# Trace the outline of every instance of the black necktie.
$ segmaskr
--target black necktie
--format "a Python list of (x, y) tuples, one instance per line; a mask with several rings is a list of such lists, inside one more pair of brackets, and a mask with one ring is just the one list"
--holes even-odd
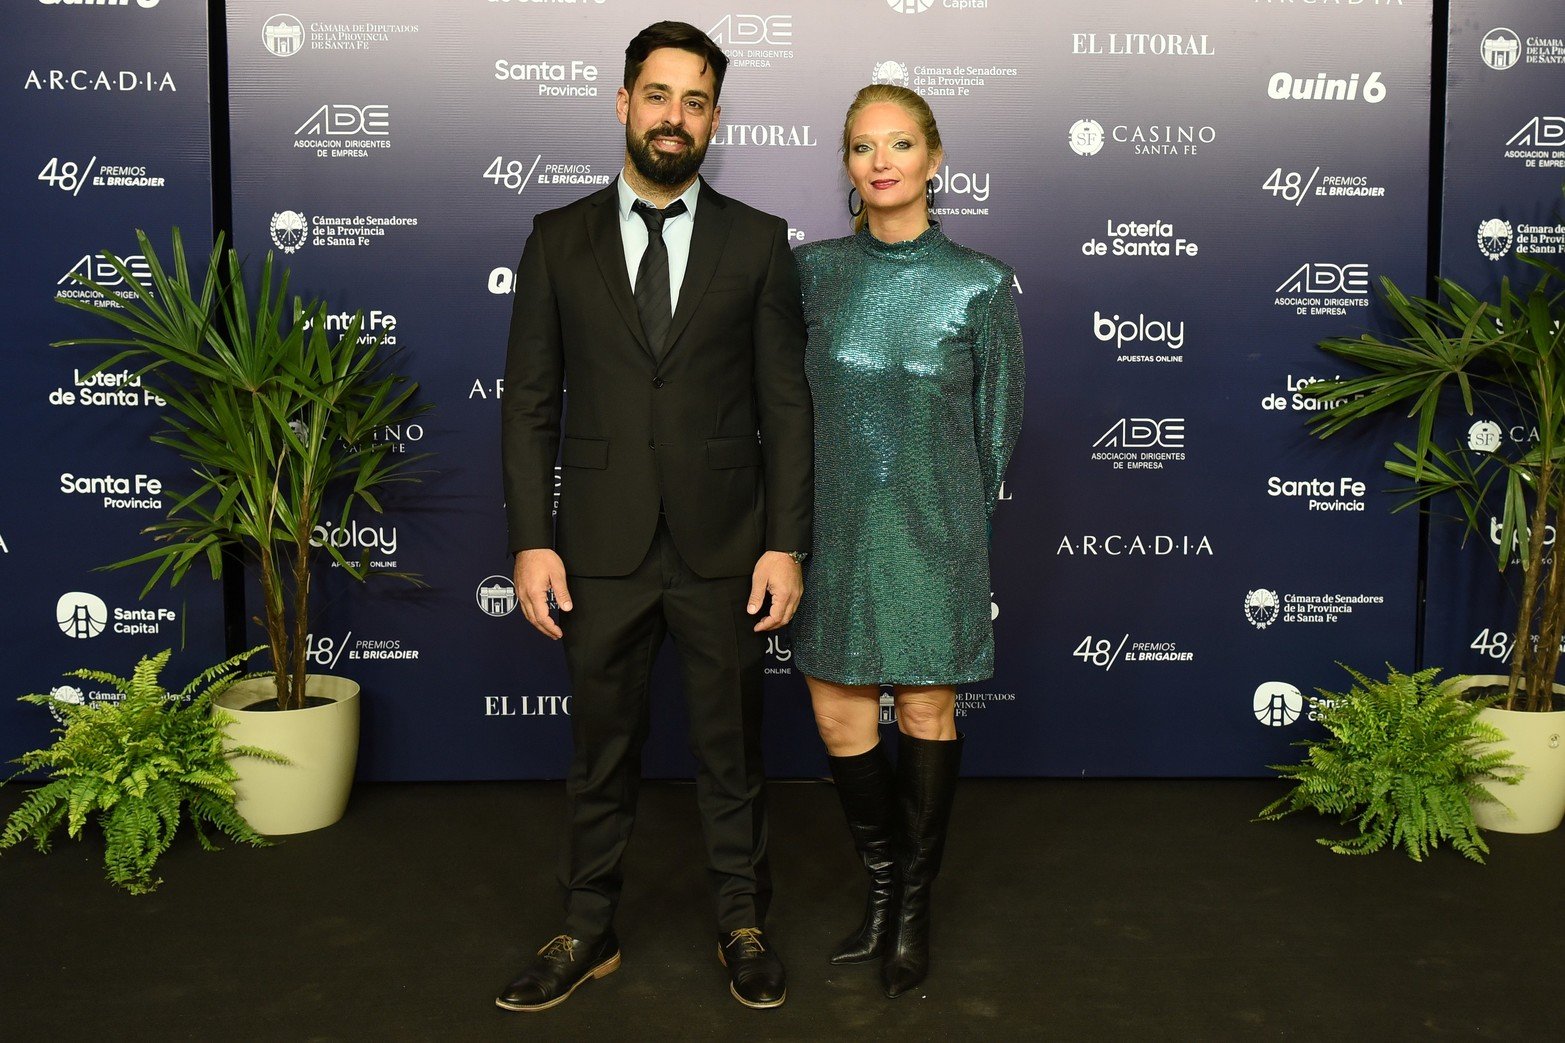
[(667, 219), (687, 212), (684, 200), (677, 200), (665, 209), (659, 210), (638, 199), (632, 207), (648, 227), (648, 243), (639, 265), (634, 294), (647, 340), (655, 355), (661, 358), (672, 319), (668, 250), (661, 235)]

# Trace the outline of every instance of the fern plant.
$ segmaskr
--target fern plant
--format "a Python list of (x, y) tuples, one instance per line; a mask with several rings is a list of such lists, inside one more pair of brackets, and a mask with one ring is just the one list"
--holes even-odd
[(1316, 717), (1330, 733), (1330, 739), (1296, 742), (1308, 751), (1301, 764), (1270, 766), (1296, 783), (1289, 792), (1260, 811), (1259, 819), (1274, 820), (1307, 808), (1357, 826), (1358, 835), (1347, 839), (1319, 838), (1318, 842), (1341, 854), (1369, 854), (1390, 843), (1418, 861), (1444, 841), (1469, 858), (1481, 863), (1488, 849), (1472, 816), (1472, 801), (1499, 802), (1481, 784), (1484, 780), (1515, 784), (1525, 769), (1508, 763), (1512, 752), (1489, 745), (1504, 740), (1500, 732), (1477, 718), (1478, 712), (1502, 696), (1470, 701), (1434, 682), (1438, 667), (1404, 674), (1389, 666), (1388, 679), (1380, 683), (1344, 666), (1356, 683), (1347, 693), (1337, 694), (1318, 689), (1321, 698), (1313, 700)]
[(167, 692), (158, 680), (172, 650), (141, 658), (129, 679), (86, 668), (67, 675), (113, 686), (123, 696), (119, 701), (98, 703), (65, 701), (52, 694), (24, 695), (22, 701), (53, 707), (64, 721), (53, 744), (15, 759), (24, 771), (48, 771), (50, 780), (32, 792), (12, 814), (0, 836), (0, 852), (30, 838), (40, 852), (48, 852), (54, 831), (64, 823), (68, 836), (79, 839), (89, 817), (96, 815), (105, 837), (105, 870), (110, 881), (136, 895), (154, 890), (162, 881), (152, 875), (156, 861), (170, 846), (186, 813), (203, 848), (216, 851), (209, 827), (237, 842), (258, 846), (268, 843), (235, 811), (232, 758), (245, 755), (282, 763), (280, 755), (250, 746), (225, 747), (225, 729), (233, 719), (211, 707), (211, 701), (240, 677), (239, 664), (257, 651), (253, 649), (206, 670), (175, 696)]

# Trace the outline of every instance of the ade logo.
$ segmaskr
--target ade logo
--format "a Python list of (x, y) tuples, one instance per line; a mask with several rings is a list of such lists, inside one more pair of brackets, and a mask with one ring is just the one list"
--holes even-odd
[(708, 36), (720, 46), (742, 46), (763, 44), (773, 46), (790, 46), (793, 42), (793, 21), (791, 15), (728, 14), (722, 17), (708, 32)]

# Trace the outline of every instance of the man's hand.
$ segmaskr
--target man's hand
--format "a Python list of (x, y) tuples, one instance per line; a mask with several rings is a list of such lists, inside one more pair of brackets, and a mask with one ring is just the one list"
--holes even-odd
[(787, 552), (769, 551), (760, 556), (753, 573), (751, 590), (746, 611), (753, 616), (760, 611), (765, 594), (771, 594), (771, 606), (768, 615), (761, 619), (753, 629), (757, 632), (775, 630), (788, 623), (794, 614), (803, 592), (802, 568)]
[(573, 606), (566, 583), (565, 569), (562, 560), (554, 550), (546, 548), (518, 551), (515, 557), (514, 580), (523, 613), (528, 622), (547, 637), (558, 641), (562, 636), (562, 631), (549, 614), (548, 597), (551, 590), (561, 611), (570, 612)]

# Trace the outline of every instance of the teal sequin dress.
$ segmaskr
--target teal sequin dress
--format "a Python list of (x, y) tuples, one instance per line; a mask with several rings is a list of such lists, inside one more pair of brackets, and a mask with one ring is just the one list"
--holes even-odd
[(912, 241), (884, 244), (865, 230), (851, 237), (808, 244), (796, 249), (808, 336), (805, 362), (815, 409), (814, 539), (806, 569), (804, 598), (791, 625), (796, 668), (808, 675), (843, 684), (954, 684), (986, 679), (993, 671), (987, 529), (1022, 416), (1023, 354), (1010, 268), (984, 254), (956, 245), (934, 226)]

